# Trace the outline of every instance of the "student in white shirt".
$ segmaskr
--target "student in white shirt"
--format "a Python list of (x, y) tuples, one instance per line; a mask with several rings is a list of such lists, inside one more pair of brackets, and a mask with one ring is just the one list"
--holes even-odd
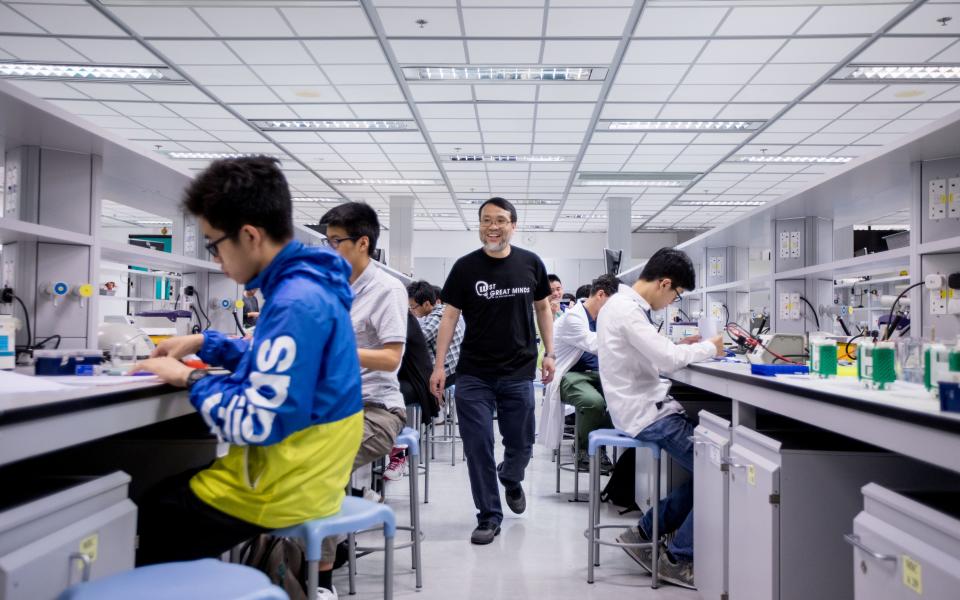
[[(693, 471), (693, 423), (687, 419), (680, 404), (669, 395), (671, 383), (659, 375), (723, 354), (722, 338), (717, 336), (701, 342), (697, 336), (677, 345), (658, 333), (650, 318), (650, 312), (661, 310), (679, 299), (683, 293), (694, 289), (695, 273), (691, 261), (682, 251), (663, 247), (649, 259), (633, 286), (621, 285), (599, 313), (597, 327), (600, 376), (609, 413), (615, 427), (643, 441), (655, 442), (686, 470)], [(677, 532), (669, 544), (660, 545), (659, 579), (693, 589), (693, 483), (688, 483), (673, 491), (660, 505), (659, 530), (663, 534)], [(626, 530), (618, 539), (625, 542), (648, 542), (652, 524), (652, 510), (641, 519), (638, 527)], [(647, 570), (651, 571), (652, 553), (649, 549), (624, 549)]]

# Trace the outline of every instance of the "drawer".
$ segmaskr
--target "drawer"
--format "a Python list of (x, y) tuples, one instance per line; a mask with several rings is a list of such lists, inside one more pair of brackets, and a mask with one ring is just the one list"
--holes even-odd
[(700, 423), (695, 430), (694, 439), (694, 541), (695, 547), (694, 578), (702, 599), (719, 600), (727, 593), (728, 553), (728, 504), (729, 482), (726, 462), (730, 439), (730, 423), (703, 410), (699, 415)]

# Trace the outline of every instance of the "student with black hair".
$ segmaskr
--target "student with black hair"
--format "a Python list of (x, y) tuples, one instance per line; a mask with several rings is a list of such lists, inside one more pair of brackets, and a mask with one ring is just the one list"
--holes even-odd
[[(365, 203), (349, 202), (330, 209), (319, 221), (320, 230), (326, 237), (326, 244), (336, 250), (351, 266), (350, 282), (354, 295), (354, 302), (350, 312), (358, 350), (364, 410), (363, 438), (353, 466), (354, 470), (391, 453), (396, 439), (406, 422), (405, 404), (398, 377), (407, 338), (407, 312), (406, 291), (402, 283), (382, 269), (371, 258), (375, 253), (380, 231), (380, 224), (375, 210)], [(330, 578), (336, 551), (336, 540), (331, 537), (324, 541), (321, 565), (321, 585)]]
[(583, 300), (589, 297), (591, 290), (591, 284), (585, 284), (577, 288), (574, 296), (576, 301)]
[[(473, 544), (490, 544), (499, 532), (503, 517), (498, 482), (504, 486), (507, 504), (515, 514), (525, 512), (526, 500), (521, 484), (532, 453), (535, 434), (533, 381), (538, 355), (534, 322), (535, 314), (546, 352), (542, 365), (542, 381), (546, 384), (552, 380), (555, 367), (553, 348), (553, 317), (549, 302), (550, 289), (545, 266), (536, 254), (509, 244), (517, 224), (517, 210), (508, 200), (496, 197), (483, 202), (478, 211), (481, 248), (457, 260), (449, 274), (442, 291), (445, 308), (439, 329), (435, 364), (431, 382), (432, 393), (439, 399), (445, 388), (445, 361), (461, 312), (467, 325), (456, 373), (456, 405), (478, 523), (471, 536)], [(505, 450), (503, 463), (497, 465), (494, 455), (493, 415), (495, 410)]]
[[(436, 362), (436, 347), (439, 330), (445, 306), (439, 302), (439, 297), (434, 286), (425, 281), (421, 280), (412, 282), (407, 287), (409, 310), (417, 318), (426, 340), (432, 361)], [(448, 387), (455, 384), (455, 375), (465, 328), (462, 316), (458, 320), (455, 331), (444, 361), (444, 369), (446, 377), (445, 385)]]
[[(133, 370), (153, 372), (168, 383), (188, 388), (190, 401), (219, 440), (230, 443), (228, 453), (204, 470), (175, 477), (147, 494), (139, 509), (137, 564), (141, 565), (218, 556), (240, 542), (262, 533), (334, 514), (339, 510), (363, 430), (359, 364), (349, 313), (353, 297), (349, 284), (350, 265), (328, 249), (310, 248), (293, 239), (292, 205), (288, 185), (275, 159), (262, 156), (214, 161), (187, 189), (184, 208), (197, 218), (209, 252), (226, 275), (250, 290), (259, 288), (266, 301), (252, 339), (234, 339), (213, 330), (160, 342), (150, 358), (139, 363)], [(220, 376), (187, 366), (178, 359), (195, 352), (208, 364), (225, 367), (232, 373)]]
[(556, 274), (551, 273), (546, 276), (549, 282), (551, 292), (550, 297), (550, 305), (556, 320), (566, 309), (566, 307), (562, 300), (564, 294), (564, 290), (562, 282)]
[[(645, 264), (637, 281), (631, 286), (621, 285), (599, 313), (597, 328), (600, 377), (609, 413), (616, 428), (644, 441), (656, 443), (686, 470), (693, 471), (693, 423), (687, 418), (681, 405), (669, 395), (671, 383), (660, 374), (676, 371), (692, 363), (724, 355), (722, 338), (717, 336), (705, 341), (690, 337), (682, 344), (676, 344), (658, 333), (650, 315), (679, 300), (684, 292), (694, 290), (695, 272), (689, 257), (681, 251), (662, 247)], [(661, 580), (693, 589), (693, 543), (692, 482), (688, 482), (670, 493), (660, 504), (658, 531), (664, 534), (676, 532), (669, 544), (658, 544), (659, 559), (658, 572)], [(652, 510), (642, 518), (637, 527), (628, 528), (617, 538), (624, 542), (647, 542), (652, 528)], [(648, 549), (624, 548), (648, 572), (652, 572), (652, 551)]]

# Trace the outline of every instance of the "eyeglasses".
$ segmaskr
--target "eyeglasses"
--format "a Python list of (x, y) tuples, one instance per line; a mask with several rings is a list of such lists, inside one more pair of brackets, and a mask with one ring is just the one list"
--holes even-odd
[(227, 234), (214, 241), (210, 242), (205, 245), (206, 250), (210, 253), (212, 257), (217, 258), (219, 257), (219, 252), (218, 245), (222, 242), (234, 236), (234, 234)]
[(345, 241), (351, 241), (355, 242), (362, 236), (352, 236), (348, 237), (344, 237), (340, 238), (329, 237), (325, 238), (322, 242), (323, 245), (336, 249), (340, 246), (339, 245)]
[(494, 225), (500, 227), (504, 227), (513, 222), (509, 219), (504, 217), (493, 219), (484, 217), (486, 218), (481, 219), (480, 224), (483, 227), (490, 227)]
[(682, 292), (677, 288), (673, 288), (672, 292), (673, 291), (675, 292), (676, 296), (675, 300), (672, 302), (677, 303), (681, 302), (682, 296)]

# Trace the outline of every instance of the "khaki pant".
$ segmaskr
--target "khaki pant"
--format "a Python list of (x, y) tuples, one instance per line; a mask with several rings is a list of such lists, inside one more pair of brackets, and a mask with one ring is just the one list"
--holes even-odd
[[(364, 427), (362, 441), (353, 465), (353, 471), (389, 454), (393, 448), (397, 437), (405, 424), (405, 418), (399, 416), (382, 407), (364, 406)], [(336, 555), (337, 537), (326, 537), (322, 545), (322, 562), (333, 562)]]

